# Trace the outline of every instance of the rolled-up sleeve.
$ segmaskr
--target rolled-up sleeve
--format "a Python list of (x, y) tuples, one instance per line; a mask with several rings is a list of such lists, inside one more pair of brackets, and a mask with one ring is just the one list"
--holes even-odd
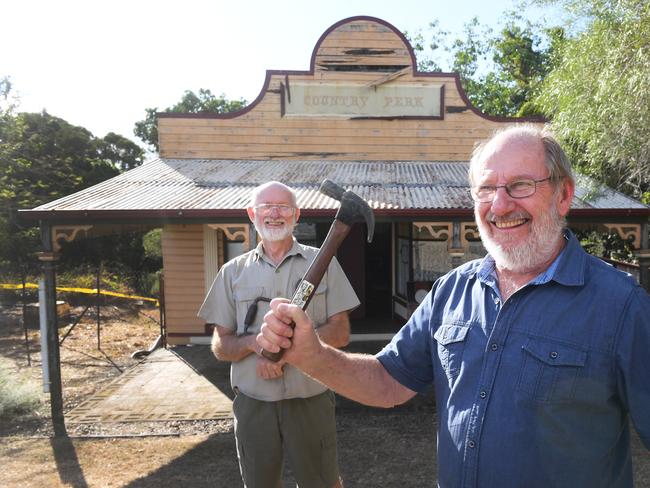
[(431, 314), (432, 302), (432, 293), (429, 293), (425, 299), (415, 311), (409, 320), (393, 338), (376, 356), (390, 375), (394, 377), (401, 384), (414, 391), (423, 392), (430, 386), (433, 380), (433, 366), (430, 347), (431, 335), (429, 318)]
[(204, 301), (198, 312), (198, 316), (202, 318), (208, 323), (213, 324), (217, 324), (224, 327), (235, 330), (237, 326), (236, 311), (235, 302), (233, 296), (230, 276), (227, 272), (227, 267), (222, 267), (218, 273), (206, 296)]

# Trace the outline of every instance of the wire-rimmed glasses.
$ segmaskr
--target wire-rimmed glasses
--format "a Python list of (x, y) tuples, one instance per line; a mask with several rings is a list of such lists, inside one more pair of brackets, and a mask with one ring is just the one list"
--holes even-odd
[(472, 197), (478, 202), (483, 203), (488, 203), (492, 202), (498, 188), (504, 188), (509, 196), (516, 199), (520, 199), (529, 197), (535, 194), (536, 190), (538, 184), (552, 179), (552, 177), (550, 176), (545, 178), (536, 180), (534, 179), (521, 179), (513, 181), (504, 185), (479, 185), (471, 188)]

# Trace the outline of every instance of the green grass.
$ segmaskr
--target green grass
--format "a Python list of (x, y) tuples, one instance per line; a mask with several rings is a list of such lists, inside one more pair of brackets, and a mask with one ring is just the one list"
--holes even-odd
[(18, 415), (28, 414), (34, 412), (40, 404), (40, 396), (39, 385), (33, 380), (20, 371), (17, 371), (12, 362), (4, 358), (0, 358), (0, 418), (11, 418)]

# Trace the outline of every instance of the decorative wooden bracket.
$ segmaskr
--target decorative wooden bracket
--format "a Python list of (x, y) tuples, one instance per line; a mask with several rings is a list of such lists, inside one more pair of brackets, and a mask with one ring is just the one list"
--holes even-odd
[(215, 230), (219, 230), (223, 231), (226, 237), (230, 241), (243, 241), (246, 249), (250, 250), (250, 239), (249, 228), (248, 224), (241, 223), (243, 224), (207, 224), (209, 228)]
[(641, 224), (617, 224), (605, 223), (604, 226), (610, 231), (615, 231), (621, 238), (627, 242), (630, 242), (635, 250), (640, 249), (641, 245)]
[(84, 231), (84, 234), (94, 226), (91, 225), (80, 225), (78, 226), (53, 226), (51, 231), (52, 233), (52, 237), (53, 249), (54, 253), (60, 252), (61, 248), (60, 239), (66, 242), (70, 242), (74, 241), (80, 231)]
[[(469, 246), (469, 242), (480, 240), (477, 224), (468, 222), (461, 222), (460, 225), (446, 222), (413, 222), (414, 227), (420, 232), (426, 231), (433, 239), (440, 240), (446, 239), (448, 246), (448, 252), (453, 255), (463, 255)], [(458, 228), (460, 228), (460, 235), (458, 236)]]
[(415, 226), (419, 232), (426, 230), (431, 237), (436, 240), (449, 240), (452, 234), (452, 224), (447, 222), (413, 222), (413, 226)]
[(480, 241), (480, 235), (478, 227), (475, 223), (468, 223), (466, 222), (461, 224), (461, 240), (463, 248), (467, 248), (470, 242)]

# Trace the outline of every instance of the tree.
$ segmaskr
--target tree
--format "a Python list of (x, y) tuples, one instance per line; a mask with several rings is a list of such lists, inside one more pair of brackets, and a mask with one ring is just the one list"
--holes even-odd
[(64, 120), (53, 116), (45, 112), (39, 113), (4, 114), (0, 121), (0, 255), (6, 264), (13, 265), (30, 261), (34, 252), (39, 248), (38, 231), (17, 220), (17, 210), (36, 206), (77, 191), (116, 175), (119, 171), (110, 160), (103, 159), (98, 150), (98, 141), (84, 128), (71, 125)]
[[(12, 103), (5, 108), (0, 107), (0, 265), (7, 270), (16, 271), (35, 261), (34, 254), (40, 247), (39, 229), (17, 219), (17, 210), (31, 208), (81, 190), (117, 175), (122, 170), (126, 170), (142, 164), (144, 155), (142, 148), (126, 138), (113, 133), (107, 134), (105, 138), (96, 138), (85, 128), (73, 125), (44, 111), (40, 113), (15, 113), (16, 106)], [(11, 84), (8, 78), (1, 78), (0, 83), (0, 100), (11, 100)]]
[(463, 87), (472, 104), (485, 113), (497, 116), (532, 116), (541, 115), (541, 109), (533, 103), (542, 81), (553, 66), (556, 52), (563, 39), (563, 30), (559, 28), (544, 28), (539, 24), (534, 24), (513, 13), (506, 15), (505, 25), (495, 34), (491, 28), (482, 26), (476, 17), (464, 26), (463, 36), (449, 41), (449, 32), (441, 30), (437, 20), (428, 25), (428, 45), (421, 31), (412, 36), (412, 44), (418, 58), (418, 68), (424, 71), (441, 70), (458, 72)]
[(18, 99), (15, 95), (12, 90), (13, 84), (8, 76), (4, 76), (0, 78), (0, 117), (7, 115), (11, 115), (15, 109), (17, 104)]
[(105, 138), (97, 140), (99, 154), (102, 159), (123, 171), (129, 170), (141, 165), (144, 159), (144, 152), (142, 148), (132, 141), (118, 134), (110, 132), (103, 137)]
[(650, 4), (645, 0), (568, 0), (561, 3), (586, 27), (566, 41), (559, 64), (545, 80), (538, 102), (552, 121), (553, 128), (562, 139), (580, 170), (634, 197), (650, 202), (650, 89)]
[[(208, 112), (220, 114), (239, 110), (245, 107), (247, 103), (244, 99), (234, 100), (227, 100), (223, 94), (217, 98), (210, 90), (200, 88), (197, 94), (190, 90), (186, 90), (180, 101), (171, 107), (169, 107), (163, 112), (194, 113)], [(156, 115), (158, 112), (158, 108), (146, 108), (146, 119), (136, 122), (135, 127), (134, 134), (144, 142), (148, 144), (153, 151), (159, 151)]]

